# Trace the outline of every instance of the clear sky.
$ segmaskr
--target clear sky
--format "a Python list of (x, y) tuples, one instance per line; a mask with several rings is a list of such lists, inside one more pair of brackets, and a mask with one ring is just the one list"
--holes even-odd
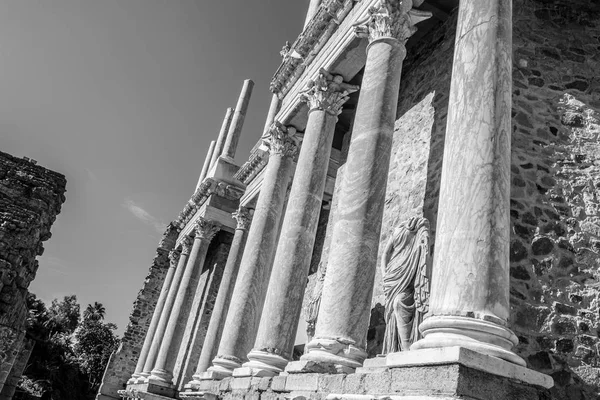
[(252, 78), (256, 84), (236, 158), (241, 164), (260, 136), (270, 100), (269, 81), (281, 61), (279, 52), (286, 40), (295, 41), (301, 29), (309, 0), (0, 0), (0, 150), (20, 157), (26, 156), (37, 160), (40, 165), (65, 174), (67, 178), (67, 200), (52, 229), (53, 237), (45, 243), (46, 251), (40, 259), (40, 268), (30, 290), (46, 301), (75, 293), (83, 306), (98, 300), (106, 306), (108, 320), (118, 324), (120, 334), (125, 328), (132, 305), (143, 283), (165, 225), (177, 216), (194, 190), (210, 141), (215, 139), (227, 107), (234, 107), (244, 78)]

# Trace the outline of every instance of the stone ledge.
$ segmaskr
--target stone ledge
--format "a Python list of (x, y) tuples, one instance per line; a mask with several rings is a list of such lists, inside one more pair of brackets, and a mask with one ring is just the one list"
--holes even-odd
[(389, 368), (429, 366), (451, 364), (459, 364), (463, 366), (495, 375), (516, 380), (530, 385), (539, 386), (548, 389), (554, 386), (553, 379), (549, 376), (530, 369), (513, 364), (495, 357), (486, 355), (461, 347), (447, 347), (443, 348), (427, 349), (387, 354), (386, 365)]

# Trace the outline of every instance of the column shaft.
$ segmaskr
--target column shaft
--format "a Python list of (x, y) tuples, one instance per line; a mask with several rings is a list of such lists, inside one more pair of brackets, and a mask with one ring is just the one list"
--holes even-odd
[(147, 356), (144, 364), (143, 371), (140, 375), (143, 377), (149, 377), (152, 370), (155, 364), (156, 358), (160, 349), (161, 345), (173, 306), (175, 302), (181, 281), (191, 249), (191, 240), (186, 237), (182, 242), (182, 249), (178, 264), (174, 274), (162, 312)]
[(303, 99), (309, 103), (309, 117), (282, 227), (260, 326), (254, 348), (248, 355), (250, 361), (243, 366), (251, 368), (251, 375), (274, 375), (282, 371), (291, 358), (304, 295), (321, 207), (337, 117), (349, 91), (357, 91), (356, 87), (344, 84), (340, 76), (333, 77), (323, 70), (316, 81), (311, 81)]
[(215, 151), (216, 142), (215, 141), (211, 141), (205, 160), (196, 188), (196, 191), (205, 178), (210, 168), (211, 164), (211, 160)]
[(205, 338), (197, 368), (194, 375), (194, 379), (190, 384), (197, 384), (201, 378), (200, 374), (207, 370), (216, 354), (227, 315), (244, 250), (246, 243), (248, 230), (250, 223), (250, 215), (248, 209), (242, 207), (233, 215), (238, 222), (225, 268)]
[(276, 115), (279, 110), (280, 105), (281, 101), (276, 93), (273, 93), (270, 104), (264, 129), (263, 130), (263, 135), (268, 133), (268, 131), (272, 125), (275, 120)]
[(401, 3), (386, 0), (377, 8), (372, 9), (368, 25), (357, 29), (369, 34), (370, 43), (367, 49), (367, 58), (349, 151), (341, 186), (336, 221), (333, 228), (331, 248), (315, 336), (307, 345), (308, 352), (302, 359), (355, 368), (361, 366), (366, 356), (366, 341), (384, 205), (402, 65), (406, 52), (403, 44), (406, 38), (408, 21), (406, 13), (410, 10), (411, 2)]
[(248, 79), (244, 81), (244, 83), (232, 119), (221, 156), (233, 159), (235, 156), (240, 135), (242, 130), (250, 99), (254, 85), (253, 81)]
[(271, 272), (273, 256), (286, 194), (293, 167), (293, 156), (296, 146), (292, 137), (295, 132), (292, 128), (286, 129), (276, 122), (270, 131), (271, 137), (271, 151), (249, 234), (233, 295), (216, 358), (213, 361), (213, 366), (209, 370), (219, 377), (231, 375), (234, 368), (240, 367), (254, 342), (265, 298), (267, 285)]
[(164, 280), (147, 333), (139, 356), (135, 371), (129, 383), (134, 383), (134, 380), (142, 376), (143, 370), (154, 339), (154, 336), (158, 327), (172, 282), (174, 277), (177, 264), (181, 255), (179, 251), (172, 251), (169, 255), (170, 261), (170, 265)]
[(233, 108), (227, 108), (227, 109), (216, 143), (214, 152), (213, 152), (211, 160), (209, 169), (216, 163), (223, 150), (227, 136), (232, 120), (234, 111)]
[(518, 338), (506, 327), (510, 311), (509, 303), (510, 169), (512, 66), (512, 0), (493, 0), (482, 2), (475, 0), (465, 0), (460, 2), (442, 173), (429, 317), (419, 326), (425, 338), (413, 345), (414, 349), (458, 345), (498, 357), (517, 364), (525, 365), (523, 360), (510, 351)]
[(195, 293), (188, 293), (188, 289), (193, 276), (197, 274), (197, 270), (203, 266), (210, 242), (218, 230), (218, 226), (214, 223), (201, 218), (197, 220), (196, 235), (190, 255), (186, 265), (168, 321), (166, 329), (164, 333), (158, 354), (153, 368), (149, 380), (170, 384), (173, 377), (172, 370), (175, 361), (174, 357), (178, 354), (177, 348), (178, 344), (173, 341), (183, 306), (189, 295), (194, 296)]

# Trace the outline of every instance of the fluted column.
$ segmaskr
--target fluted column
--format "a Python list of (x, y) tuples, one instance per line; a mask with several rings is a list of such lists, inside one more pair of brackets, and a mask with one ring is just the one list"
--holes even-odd
[(521, 365), (526, 363), (510, 350), (519, 340), (506, 326), (510, 311), (509, 303), (510, 169), (511, 150), (512, 36), (512, 0), (461, 0), (459, 10), (443, 163), (429, 314), (427, 319), (419, 326), (425, 338), (413, 345), (412, 349), (452, 346), (462, 346)]
[(176, 269), (178, 263), (181, 255), (181, 251), (176, 249), (171, 251), (169, 254), (170, 265), (164, 280), (148, 330), (139, 356), (135, 371), (128, 383), (131, 384), (137, 382), (137, 379), (143, 376), (143, 370), (154, 339), (155, 334), (159, 324), (173, 279)]
[(181, 280), (162, 340), (157, 358), (149, 380), (155, 383), (163, 383), (170, 384), (173, 377), (172, 370), (177, 352), (178, 344), (173, 342), (178, 321), (180, 317), (183, 305), (186, 301), (188, 296), (194, 296), (194, 293), (188, 293), (188, 289), (192, 278), (197, 273), (197, 269), (201, 269), (204, 263), (209, 246), (212, 239), (220, 229), (220, 225), (212, 221), (199, 218), (196, 222), (194, 243)]
[(203, 378), (201, 374), (207, 370), (216, 354), (220, 340), (238, 273), (247, 238), (247, 234), (251, 221), (250, 210), (244, 207), (240, 207), (233, 215), (237, 222), (237, 224), (232, 243), (215, 303), (201, 352), (197, 368), (192, 380), (189, 385), (199, 384), (199, 380)]
[(249, 79), (245, 80), (236, 106), (221, 155), (232, 160), (235, 156), (238, 142), (240, 137), (252, 92), (255, 83)]
[(342, 76), (333, 76), (322, 70), (317, 79), (309, 82), (309, 87), (303, 94), (303, 100), (307, 102), (309, 107), (309, 116), (300, 152), (279, 240), (262, 317), (254, 348), (248, 355), (249, 362), (243, 365), (249, 369), (243, 373), (255, 376), (272, 376), (282, 371), (291, 359), (297, 329), (310, 265), (326, 179), (336, 122), (349, 93), (356, 91), (358, 87), (343, 83)]
[(213, 367), (209, 368), (210, 376), (216, 379), (231, 375), (233, 370), (241, 366), (252, 347), (255, 339), (271, 272), (273, 257), (286, 193), (293, 170), (293, 158), (297, 150), (294, 128), (286, 128), (276, 121), (264, 138), (270, 148), (270, 154), (249, 233), (233, 295), (216, 358), (213, 361)]
[(210, 164), (211, 168), (217, 161), (223, 150), (227, 136), (229, 128), (231, 124), (233, 116), (234, 110), (233, 108), (227, 108), (227, 110), (219, 133), (211, 160)]
[(188, 258), (192, 248), (192, 241), (189, 237), (185, 237), (181, 242), (181, 252), (179, 259), (167, 296), (150, 348), (144, 364), (143, 370), (139, 379), (144, 379), (149, 377), (154, 366), (169, 319), (178, 291)]
[(384, 205), (401, 73), (402, 62), (406, 54), (404, 43), (416, 29), (413, 25), (417, 20), (427, 18), (430, 14), (411, 10), (412, 1), (384, 0), (370, 10), (370, 14), (362, 26), (357, 26), (357, 34), (368, 37), (367, 58), (349, 151), (341, 186), (336, 222), (333, 228), (331, 248), (315, 336), (307, 345), (308, 352), (301, 359), (351, 368), (360, 367), (366, 356), (366, 341)]

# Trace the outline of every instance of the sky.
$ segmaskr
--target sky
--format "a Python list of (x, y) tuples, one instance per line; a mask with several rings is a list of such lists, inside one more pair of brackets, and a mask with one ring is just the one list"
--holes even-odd
[(194, 191), (210, 141), (216, 138), (227, 107), (234, 108), (244, 79), (254, 79), (255, 87), (236, 156), (237, 163), (242, 164), (261, 134), (270, 101), (269, 82), (281, 60), (279, 53), (286, 40), (294, 42), (301, 30), (309, 0), (0, 0), (0, 150), (19, 157), (25, 156), (37, 160), (40, 165), (66, 175), (67, 181), (66, 201), (52, 228), (52, 238), (44, 244), (46, 250), (39, 260), (40, 268), (29, 289), (46, 302), (75, 293), (82, 307), (97, 300), (106, 306), (106, 319), (117, 324), (119, 334), (123, 332), (134, 301), (151, 264), (157, 245), (168, 222), (176, 218)]

